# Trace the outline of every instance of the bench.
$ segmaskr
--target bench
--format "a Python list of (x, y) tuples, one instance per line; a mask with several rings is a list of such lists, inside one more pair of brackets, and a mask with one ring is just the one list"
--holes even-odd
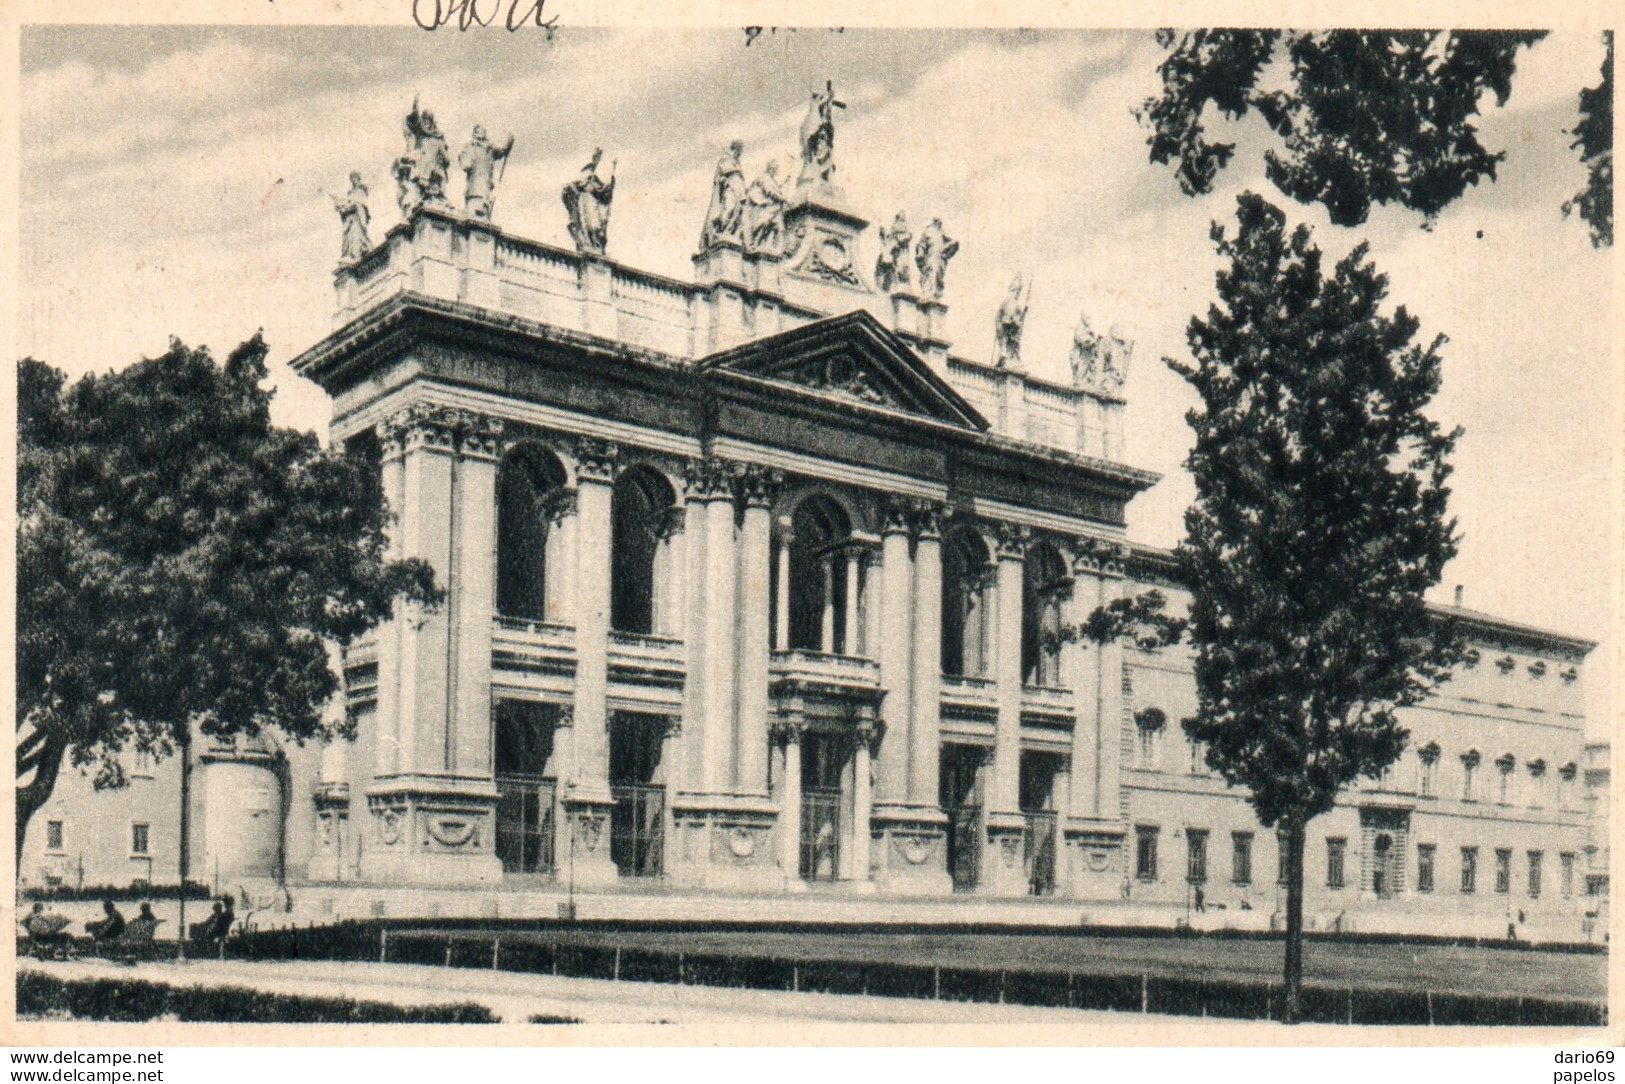
[(65, 930), (71, 922), (67, 917), (52, 913), (37, 913), (29, 916), (20, 922), (19, 926), (25, 936), (22, 948), (40, 959), (68, 959), (74, 955), (74, 939)]
[(128, 922), (123, 931), (115, 937), (99, 944), (102, 953), (109, 958), (133, 963), (138, 958), (152, 957), (156, 931), (163, 920), (155, 918), (138, 918)]

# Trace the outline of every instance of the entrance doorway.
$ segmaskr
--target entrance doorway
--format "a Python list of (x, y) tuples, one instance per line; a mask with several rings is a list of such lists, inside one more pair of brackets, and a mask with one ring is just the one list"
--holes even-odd
[(515, 701), (499, 701), (496, 707), (494, 765), (498, 799), (496, 814), (496, 852), (505, 874), (551, 874), (555, 869), (556, 784), (553, 774), (554, 729), (558, 710), (554, 705)]
[(614, 805), (611, 824), (611, 857), (621, 877), (656, 877), (662, 875), (665, 808), (665, 788), (659, 769), (668, 720), (663, 716), (616, 712), (610, 720), (610, 787)]
[(940, 749), (939, 804), (948, 818), (947, 839), (947, 862), (954, 892), (973, 892), (979, 880), (981, 854), (983, 847), (982, 814), (982, 768), (985, 758), (981, 747), (959, 744), (947, 744)]
[(800, 876), (807, 881), (835, 881), (840, 874), (843, 799), (842, 778), (849, 751), (837, 735), (808, 733), (802, 739), (802, 802)]
[(1056, 851), (1057, 815), (1055, 811), (1055, 781), (1061, 770), (1062, 760), (1058, 754), (1026, 752), (1021, 755), (1019, 775), (1019, 801), (1024, 820), (1023, 844), (1024, 866), (1028, 879), (1029, 894), (1039, 896), (1054, 894), (1056, 884)]
[(1375, 838), (1373, 846), (1374, 856), (1372, 885), (1374, 894), (1380, 899), (1387, 899), (1392, 897), (1394, 881), (1391, 868), (1394, 851), (1392, 836), (1387, 833), (1379, 833)]

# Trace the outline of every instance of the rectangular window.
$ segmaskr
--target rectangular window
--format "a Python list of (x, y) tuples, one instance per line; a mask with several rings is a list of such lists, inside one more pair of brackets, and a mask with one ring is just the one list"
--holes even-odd
[(133, 855), (144, 856), (149, 854), (149, 825), (145, 823), (133, 823), (131, 827), (131, 851)]
[(1253, 834), (1249, 832), (1233, 832), (1232, 837), (1233, 846), (1232, 859), (1232, 882), (1238, 885), (1249, 885), (1252, 879), (1252, 856)]
[(1206, 829), (1187, 829), (1188, 853), (1187, 878), (1190, 883), (1197, 884), (1205, 883), (1207, 879), (1207, 848), (1209, 833)]
[(1157, 838), (1159, 829), (1154, 826), (1136, 826), (1136, 878), (1146, 882), (1155, 881), (1157, 877)]
[(1528, 894), (1531, 899), (1540, 898), (1542, 885), (1542, 872), (1543, 852), (1536, 850), (1527, 851), (1528, 869)]
[(1281, 886), (1287, 885), (1289, 878), (1289, 860), (1287, 838), (1285, 833), (1277, 830), (1277, 884)]
[(1327, 853), (1327, 888), (1339, 889), (1345, 886), (1345, 866), (1346, 840), (1338, 837), (1330, 837), (1326, 839)]
[(1499, 848), (1495, 850), (1496, 860), (1495, 891), (1500, 894), (1506, 894), (1510, 892), (1512, 850), (1505, 848)]
[(1563, 898), (1568, 898), (1572, 896), (1573, 892), (1574, 872), (1576, 863), (1576, 854), (1572, 852), (1564, 852), (1560, 855), (1561, 871), (1561, 885)]
[(1434, 796), (1436, 757), (1423, 757), (1420, 762), (1419, 789), (1421, 796), (1428, 797)]
[(64, 822), (60, 820), (49, 820), (47, 824), (47, 835), (46, 846), (48, 851), (56, 852), (64, 850)]
[(1417, 891), (1423, 893), (1430, 893), (1434, 891), (1435, 873), (1435, 855), (1436, 849), (1434, 844), (1419, 844), (1417, 849), (1418, 861)]
[(137, 750), (133, 755), (132, 775), (149, 777), (153, 775), (154, 767), (154, 761), (151, 753), (144, 750)]
[(1462, 894), (1473, 894), (1476, 890), (1476, 873), (1478, 857), (1478, 847), (1462, 847), (1461, 852), (1461, 867), (1460, 890)]

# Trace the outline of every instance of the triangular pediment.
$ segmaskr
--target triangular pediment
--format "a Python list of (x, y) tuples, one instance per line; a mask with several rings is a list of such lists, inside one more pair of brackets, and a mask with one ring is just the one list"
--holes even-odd
[(722, 370), (780, 382), (839, 400), (913, 414), (961, 427), (984, 431), (990, 428), (985, 418), (900, 338), (867, 312), (861, 311), (829, 318), (709, 356), (700, 362), (701, 370)]

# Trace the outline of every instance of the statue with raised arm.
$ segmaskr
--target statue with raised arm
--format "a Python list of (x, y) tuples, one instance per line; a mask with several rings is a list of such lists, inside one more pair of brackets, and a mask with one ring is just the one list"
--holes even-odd
[(370, 221), (370, 212), (368, 206), (368, 190), (359, 172), (351, 172), (349, 176), (349, 190), (344, 197), (329, 195), (342, 222), (341, 265), (355, 264), (367, 256), (372, 249), (368, 228)]
[(744, 249), (747, 254), (781, 257), (785, 239), (784, 214), (786, 200), (779, 177), (778, 161), (769, 160), (764, 173), (752, 182), (745, 194), (741, 223)]
[(940, 299), (944, 290), (946, 266), (959, 250), (959, 242), (944, 234), (940, 218), (934, 218), (920, 235), (915, 248), (915, 263), (920, 275), (920, 288), (923, 295), (930, 299)]
[(877, 288), (886, 293), (896, 288), (909, 286), (911, 279), (909, 253), (913, 240), (913, 233), (909, 227), (904, 212), (898, 211), (889, 230), (885, 226), (878, 229), (880, 248), (875, 267), (875, 277)]
[(450, 166), (446, 140), (438, 128), (432, 113), (420, 110), (418, 100), (414, 98), (412, 109), (405, 119), (403, 130), (405, 141), (403, 153), (395, 162), (394, 173), (398, 186), (398, 201), (404, 218), (409, 218), (426, 203), (446, 204), (445, 188)]
[(1031, 284), (1024, 285), (1022, 276), (1018, 273), (1012, 280), (1007, 295), (1000, 305), (996, 316), (994, 363), (997, 368), (1021, 369), (1020, 348), (1021, 338), (1030, 300)]
[(845, 107), (845, 103), (834, 99), (832, 81), (827, 81), (824, 90), (813, 89), (808, 112), (800, 128), (800, 137), (802, 164), (797, 187), (819, 183), (830, 184), (835, 168), (833, 157), (834, 127), (833, 122), (833, 109)]
[(708, 249), (720, 241), (740, 241), (746, 188), (740, 159), (743, 149), (743, 142), (736, 140), (731, 142), (726, 153), (718, 162), (714, 178), (711, 199), (702, 233), (701, 249)]
[(465, 199), (465, 210), (473, 216), (488, 219), (493, 216), (495, 187), (505, 171), (505, 165), (514, 145), (514, 138), (511, 133), (500, 147), (491, 143), (483, 126), (477, 125), (473, 128), (471, 141), (462, 151), (459, 157), (459, 164), (466, 176)]
[(616, 163), (612, 162), (609, 179), (605, 180), (598, 177), (598, 170), (603, 152), (601, 148), (595, 148), (592, 158), (582, 169), (580, 177), (563, 188), (562, 198), (569, 217), (569, 232), (578, 252), (603, 255), (607, 245), (607, 228), (614, 191)]

